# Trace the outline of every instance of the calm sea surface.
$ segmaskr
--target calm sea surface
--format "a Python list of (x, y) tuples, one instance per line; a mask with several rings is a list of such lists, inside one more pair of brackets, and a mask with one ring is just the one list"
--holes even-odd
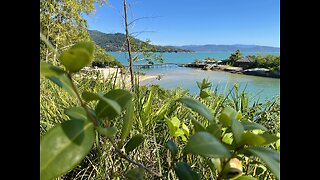
[[(280, 79), (236, 74), (220, 71), (207, 71), (199, 69), (174, 66), (169, 67), (159, 67), (143, 69), (136, 69), (136, 71), (144, 72), (148, 75), (161, 75), (161, 80), (152, 79), (143, 81), (140, 85), (145, 85), (158, 84), (162, 87), (168, 89), (172, 89), (177, 87), (181, 87), (187, 89), (192, 93), (199, 93), (199, 90), (195, 81), (200, 81), (204, 78), (208, 79), (212, 84), (213, 88), (217, 87), (219, 93), (227, 93), (234, 83), (238, 83), (240, 91), (244, 89), (250, 95), (251, 99), (255, 99), (259, 98), (263, 101), (280, 95)], [(207, 57), (223, 60), (228, 58), (232, 52), (228, 53), (224, 52), (196, 52), (192, 53), (162, 53), (165, 62), (176, 63), (188, 63), (192, 62), (196, 59), (203, 59)], [(128, 57), (127, 53), (115, 52), (109, 52), (113, 55), (124, 65), (128, 65)], [(262, 53), (244, 52), (241, 54), (245, 55), (270, 54), (279, 55), (281, 54), (272, 52), (268, 53)], [(133, 64), (145, 64), (145, 61), (141, 61)]]

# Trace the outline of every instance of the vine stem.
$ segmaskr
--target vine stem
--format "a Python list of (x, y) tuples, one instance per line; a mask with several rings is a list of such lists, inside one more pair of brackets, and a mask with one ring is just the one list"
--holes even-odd
[[(117, 146), (112, 138), (108, 138), (110, 141), (112, 145), (116, 151), (120, 156), (122, 158), (133, 164), (134, 164), (146, 170), (152, 174), (153, 174), (158, 177), (162, 177), (162, 176), (146, 167), (142, 164), (135, 161), (129, 158), (124, 154), (121, 151)], [(71, 84), (73, 89), (74, 90), (79, 101), (81, 105), (85, 110), (89, 118), (94, 124), (96, 126), (98, 125), (97, 122), (96, 118), (92, 116), (92, 115), (89, 110), (89, 109), (85, 103), (83, 102), (77, 89), (72, 79), (72, 75), (71, 73), (67, 73), (68, 78), (71, 80)]]
[(122, 152), (116, 145), (113, 139), (112, 138), (108, 138), (112, 144), (117, 153), (121, 156), (120, 157), (128, 161), (129, 162), (138, 166), (141, 168), (145, 169), (146, 170), (152, 174), (158, 177), (162, 177), (161, 175), (144, 166), (144, 165), (129, 158), (124, 154)]

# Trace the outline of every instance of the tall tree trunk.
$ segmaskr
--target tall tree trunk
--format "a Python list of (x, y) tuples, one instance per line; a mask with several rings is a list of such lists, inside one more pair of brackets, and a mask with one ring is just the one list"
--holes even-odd
[(134, 86), (134, 78), (133, 65), (131, 53), (131, 48), (129, 36), (128, 27), (127, 19), (127, 15), (126, 0), (123, 1), (124, 5), (124, 10), (125, 26), (126, 36), (127, 46), (129, 57), (129, 67), (131, 79), (131, 90), (133, 90)]

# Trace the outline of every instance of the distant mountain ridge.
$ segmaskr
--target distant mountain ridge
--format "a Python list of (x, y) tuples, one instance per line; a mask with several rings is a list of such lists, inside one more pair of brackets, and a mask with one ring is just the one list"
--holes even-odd
[[(112, 34), (110, 33), (107, 34), (96, 30), (89, 30), (88, 32), (95, 43), (109, 52), (115, 52), (122, 51), (120, 52), (126, 51), (127, 46), (126, 48), (125, 44), (126, 40), (125, 34), (119, 33)], [(192, 52), (192, 50), (185, 50), (187, 49), (180, 48), (173, 46), (162, 46), (152, 45), (150, 44), (151, 47), (156, 47), (156, 52)], [(142, 43), (142, 41), (138, 39), (134, 38), (136, 44)]]
[(228, 45), (222, 45), (208, 44), (206, 45), (189, 45), (177, 46), (175, 47), (191, 50), (196, 51), (200, 51), (219, 52), (233, 52), (237, 50), (238, 49), (242, 52), (280, 52), (280, 48), (278, 47), (265, 46), (255, 45), (244, 45), (240, 44)]

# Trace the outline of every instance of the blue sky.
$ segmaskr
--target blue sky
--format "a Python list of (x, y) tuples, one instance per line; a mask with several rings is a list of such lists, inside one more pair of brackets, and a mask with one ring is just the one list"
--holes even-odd
[[(143, 40), (150, 39), (153, 44), (162, 45), (185, 45), (224, 44), (228, 45), (233, 44), (262, 45), (280, 47), (280, 0), (184, 0), (127, 0), (129, 22), (138, 18), (143, 18), (134, 22), (129, 28), (129, 32), (141, 32), (135, 34), (137, 38)], [(96, 11), (94, 15), (82, 15), (87, 20), (89, 29), (96, 30), (106, 33), (115, 33), (119, 32), (124, 33), (124, 22), (122, 17), (123, 13), (123, 0), (109, 0), (107, 4), (101, 7), (96, 4)]]

